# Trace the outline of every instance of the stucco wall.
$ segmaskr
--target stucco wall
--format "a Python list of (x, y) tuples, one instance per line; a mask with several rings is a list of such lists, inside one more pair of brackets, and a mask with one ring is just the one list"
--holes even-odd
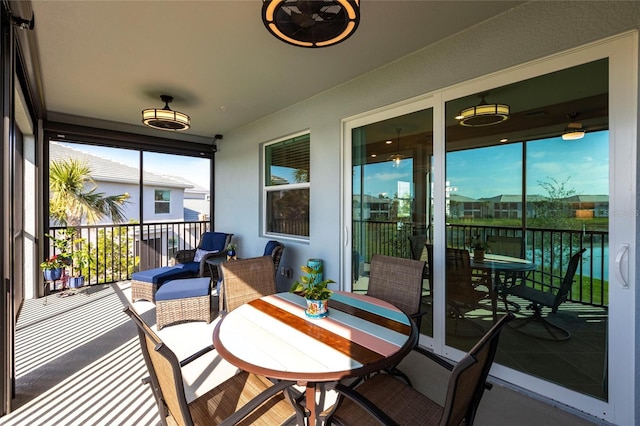
[[(235, 233), (241, 256), (254, 255), (262, 250), (267, 239), (259, 239), (260, 203), (260, 144), (305, 129), (311, 130), (311, 236), (309, 244), (287, 242), (286, 264), (294, 268), (294, 278), (299, 264), (311, 256), (325, 259), (326, 274), (331, 277), (339, 277), (339, 248), (343, 241), (343, 233), (340, 227), (340, 163), (341, 153), (340, 120), (345, 118), (417, 96), (499, 70), (636, 28), (640, 25), (640, 7), (637, 2), (535, 2), (525, 4), (471, 29), (415, 53), (368, 74), (225, 135), (225, 140), (219, 141), (216, 157), (216, 228)], [(234, 203), (225, 203), (224, 199), (233, 199)]]
[[(529, 61), (543, 57), (626, 31), (640, 27), (640, 2), (545, 2), (527, 3), (495, 18), (363, 76), (225, 135), (224, 141), (219, 141), (216, 157), (215, 219), (216, 229), (234, 233), (241, 258), (262, 254), (266, 238), (260, 238), (260, 144), (305, 129), (311, 131), (311, 236), (308, 244), (284, 241), (287, 247), (282, 265), (294, 269), (294, 279), (307, 258), (314, 257), (325, 259), (325, 276), (336, 279), (340, 277), (340, 248), (344, 243), (344, 234), (340, 222), (341, 208), (341, 129), (340, 120)], [(279, 289), (286, 289), (291, 281), (279, 276)], [(231, 198), (234, 203), (224, 203)]]

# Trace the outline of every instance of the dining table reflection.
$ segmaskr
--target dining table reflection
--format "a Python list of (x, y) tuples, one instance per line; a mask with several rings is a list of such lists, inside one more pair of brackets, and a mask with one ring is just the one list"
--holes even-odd
[(491, 302), (492, 312), (494, 322), (497, 321), (497, 303), (498, 295), (502, 290), (504, 286), (509, 284), (504, 280), (509, 276), (517, 276), (514, 274), (525, 274), (536, 269), (537, 265), (529, 260), (505, 255), (486, 253), (482, 259), (478, 259), (471, 255), (471, 265), (472, 269), (480, 271), (487, 275), (488, 279)]

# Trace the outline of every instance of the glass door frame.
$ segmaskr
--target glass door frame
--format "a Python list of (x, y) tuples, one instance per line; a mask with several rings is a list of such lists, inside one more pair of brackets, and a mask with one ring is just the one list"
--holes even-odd
[(445, 204), (445, 102), (484, 91), (603, 58), (609, 58), (610, 217), (609, 240), (611, 253), (609, 261), (609, 297), (608, 366), (609, 400), (602, 401), (497, 364), (491, 372), (495, 377), (541, 395), (551, 395), (561, 403), (617, 424), (633, 424), (635, 414), (635, 326), (638, 322), (635, 283), (635, 264), (637, 215), (636, 198), (637, 150), (638, 34), (634, 31), (599, 41), (591, 44), (527, 63), (370, 112), (342, 119), (342, 147), (341, 224), (344, 234), (341, 261), (341, 282), (345, 283), (343, 290), (351, 291), (352, 181), (352, 129), (426, 108), (433, 108), (434, 190), (434, 227), (432, 231), (434, 246), (434, 337), (420, 336), (420, 343), (453, 360), (461, 359), (463, 353), (444, 344), (445, 295), (440, 289), (444, 282)]

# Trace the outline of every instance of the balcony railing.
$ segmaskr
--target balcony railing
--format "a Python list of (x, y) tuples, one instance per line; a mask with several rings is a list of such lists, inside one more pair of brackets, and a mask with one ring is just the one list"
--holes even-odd
[[(163, 223), (80, 226), (70, 229), (63, 227), (51, 227), (49, 234), (58, 239), (68, 238), (71, 234), (70, 255), (73, 260), (73, 253), (78, 251), (86, 253), (89, 260), (86, 266), (80, 268), (87, 284), (109, 283), (130, 279), (133, 272), (172, 264), (176, 250), (195, 248), (204, 232), (210, 230), (208, 221), (198, 221), (196, 222), (169, 222)], [(60, 254), (54, 246), (50, 244), (50, 255)], [(71, 260), (69, 273), (79, 267)]]
[[(536, 282), (541, 288), (548, 287), (549, 277), (560, 277), (564, 275), (570, 256), (583, 248), (587, 248), (575, 277), (575, 283), (569, 297), (571, 301), (597, 306), (607, 306), (608, 273), (607, 269), (608, 253), (608, 232), (603, 231), (546, 229), (539, 228), (523, 230), (519, 228), (492, 226), (448, 225), (446, 229), (446, 239), (448, 246), (456, 248), (468, 248), (471, 237), (486, 239), (491, 236), (500, 236), (523, 237), (525, 244), (525, 258), (538, 265), (538, 269), (528, 276), (529, 282)], [(376, 253), (407, 258), (411, 257), (408, 236), (415, 234), (415, 225), (409, 222), (354, 221), (354, 249), (360, 257), (360, 261), (369, 263), (372, 255)]]
[[(176, 222), (144, 224), (81, 226), (75, 228), (75, 237), (72, 251), (82, 250), (88, 254), (89, 264), (81, 269), (87, 284), (109, 283), (130, 279), (133, 272), (172, 264), (175, 251), (195, 248), (203, 232), (210, 230), (208, 221)], [(547, 283), (545, 276), (563, 276), (570, 255), (583, 248), (587, 249), (575, 278), (576, 283), (570, 295), (570, 300), (596, 306), (607, 306), (608, 275), (607, 270), (608, 248), (608, 233), (603, 231), (584, 231), (549, 229), (526, 229), (492, 226), (448, 225), (446, 229), (447, 241), (450, 246), (460, 248), (468, 247), (471, 236), (486, 238), (490, 236), (504, 236), (525, 237), (525, 257), (540, 267), (529, 276), (532, 282)], [(405, 258), (411, 257), (408, 237), (416, 232), (414, 224), (403, 222), (360, 221), (354, 223), (354, 243), (361, 261), (369, 263), (371, 256), (376, 253)], [(68, 234), (67, 228), (55, 227), (50, 230), (52, 237), (61, 238)], [(50, 254), (57, 254), (52, 244)]]

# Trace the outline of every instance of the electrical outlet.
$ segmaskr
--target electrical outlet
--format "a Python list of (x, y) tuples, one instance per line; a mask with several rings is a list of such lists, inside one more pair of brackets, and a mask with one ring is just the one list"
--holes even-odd
[(291, 268), (286, 268), (285, 271), (285, 276), (288, 278), (292, 278), (293, 272)]

